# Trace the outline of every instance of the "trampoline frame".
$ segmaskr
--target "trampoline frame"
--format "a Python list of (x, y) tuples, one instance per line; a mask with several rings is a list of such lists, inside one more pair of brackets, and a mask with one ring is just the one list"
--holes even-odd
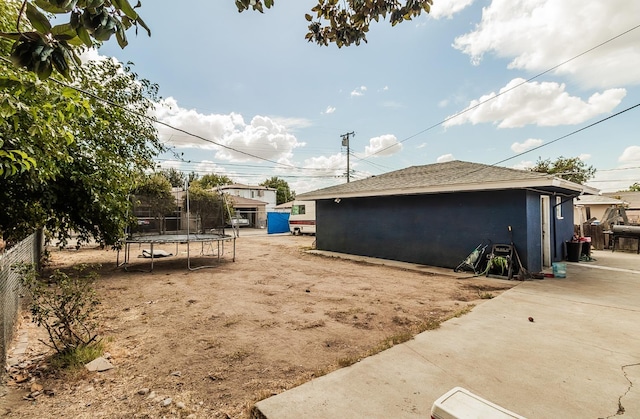
[[(219, 230), (213, 230), (209, 233), (191, 233), (189, 229), (190, 223), (190, 216), (189, 193), (188, 182), (185, 182), (187, 226), (186, 233), (170, 234), (151, 234), (131, 235), (130, 233), (124, 241), (124, 260), (122, 264), (120, 262), (120, 249), (118, 249), (116, 265), (123, 268), (127, 271), (130, 264), (130, 255), (131, 245), (137, 244), (140, 246), (147, 243), (150, 247), (150, 268), (147, 272), (152, 272), (154, 267), (154, 245), (159, 244), (176, 244), (176, 256), (178, 252), (178, 244), (187, 244), (187, 268), (191, 271), (207, 268), (217, 267), (219, 265), (211, 265), (191, 266), (191, 253), (190, 249), (191, 243), (201, 243), (201, 250), (200, 255), (206, 256), (204, 250), (205, 243), (209, 243), (209, 247), (213, 249), (215, 242), (216, 251), (212, 256), (217, 257), (218, 264), (225, 251), (225, 242), (232, 242), (233, 248), (233, 252), (232, 261), (235, 262), (236, 256), (236, 239), (238, 236), (238, 227), (232, 224), (231, 229), (233, 233), (230, 235), (225, 233), (224, 227)], [(230, 219), (231, 215), (230, 209), (224, 194), (220, 194)]]
[(156, 259), (154, 252), (154, 245), (159, 244), (176, 244), (176, 255), (177, 253), (179, 244), (187, 244), (187, 268), (192, 271), (204, 268), (215, 267), (218, 265), (210, 265), (192, 266), (190, 249), (191, 243), (201, 243), (201, 250), (200, 255), (205, 255), (204, 250), (205, 243), (209, 243), (212, 247), (214, 242), (217, 247), (215, 254), (212, 255), (217, 258), (218, 264), (225, 251), (225, 242), (233, 242), (233, 254), (232, 259), (235, 263), (236, 250), (235, 239), (235, 235), (224, 234), (187, 234), (173, 235), (169, 234), (159, 235), (148, 235), (131, 237), (125, 240), (124, 247), (124, 260), (122, 264), (119, 263), (119, 250), (118, 254), (117, 267), (123, 267), (127, 271), (130, 264), (130, 255), (131, 245), (137, 244), (141, 246), (147, 243), (150, 247), (150, 268), (147, 272), (152, 272), (154, 267), (154, 259)]

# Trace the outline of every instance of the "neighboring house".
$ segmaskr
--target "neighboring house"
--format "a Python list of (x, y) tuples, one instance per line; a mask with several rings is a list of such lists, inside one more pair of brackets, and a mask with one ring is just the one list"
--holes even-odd
[(238, 196), (244, 198), (265, 202), (267, 211), (273, 211), (276, 205), (276, 194), (278, 190), (273, 188), (269, 188), (265, 186), (254, 186), (244, 185), (237, 183), (230, 185), (219, 186), (218, 190), (232, 196)]
[(263, 186), (254, 186), (239, 184), (232, 184), (218, 187), (219, 191), (226, 194), (233, 199), (235, 211), (251, 221), (250, 226), (263, 228), (266, 226), (267, 212), (273, 211), (276, 206), (276, 197), (277, 191), (276, 189)]
[(629, 223), (634, 224), (640, 224), (640, 192), (634, 192), (625, 191), (621, 192), (618, 192), (602, 194), (607, 196), (625, 201), (626, 205), (626, 214), (628, 218)]
[(625, 201), (608, 196), (602, 195), (584, 195), (574, 199), (574, 222), (576, 225), (580, 225), (594, 218), (599, 221), (603, 221), (603, 215), (608, 208), (625, 207), (629, 204)]
[(546, 174), (459, 161), (412, 167), (299, 195), (297, 199), (316, 201), (317, 249), (451, 268), (457, 266), (479, 243), (486, 242), (509, 244), (512, 240), (508, 227), (512, 226), (512, 238), (524, 265), (530, 272), (538, 272), (564, 257), (564, 242), (573, 237), (573, 199), (582, 194), (597, 194), (598, 190)]
[(265, 202), (238, 196), (228, 196), (229, 204), (233, 206), (236, 215), (249, 220), (249, 226), (257, 228), (266, 228), (267, 213), (266, 208), (267, 204)]

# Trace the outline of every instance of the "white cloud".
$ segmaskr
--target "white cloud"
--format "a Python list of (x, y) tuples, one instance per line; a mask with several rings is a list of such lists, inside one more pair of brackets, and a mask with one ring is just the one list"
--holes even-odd
[(526, 170), (531, 168), (535, 166), (535, 162), (531, 161), (524, 161), (524, 160), (517, 163), (512, 166), (513, 169)]
[(626, 148), (618, 158), (621, 165), (613, 169), (597, 170), (593, 179), (589, 180), (586, 184), (595, 188), (599, 189), (603, 192), (614, 192), (626, 190), (640, 179), (640, 147), (635, 145)]
[(592, 155), (587, 153), (582, 153), (584, 154), (580, 154), (578, 157), (582, 162), (587, 161), (591, 159)]
[(425, 142), (426, 143), (422, 143), (417, 146), (416, 145), (416, 149), (420, 149), (424, 148), (429, 144)]
[(596, 171), (594, 178), (586, 182), (587, 185), (601, 190), (601, 192), (614, 192), (628, 189), (632, 185), (640, 179), (640, 169), (633, 167), (627, 167), (623, 166), (616, 169), (605, 170), (601, 171)]
[(585, 101), (578, 97), (569, 95), (565, 90), (565, 85), (553, 82), (527, 82), (523, 79), (517, 77), (501, 89), (499, 97), (495, 92), (490, 93), (470, 102), (466, 112), (445, 122), (445, 127), (470, 123), (474, 124), (500, 121), (497, 126), (501, 128), (513, 128), (533, 124), (540, 126), (552, 126), (578, 124), (596, 116), (610, 112), (622, 101), (626, 94), (626, 89), (610, 89), (600, 93), (595, 93)]
[(622, 154), (618, 159), (619, 162), (631, 164), (636, 164), (640, 163), (640, 146), (630, 146), (625, 149)]
[(339, 153), (334, 155), (313, 157), (305, 160), (303, 166), (306, 169), (313, 169), (305, 172), (307, 174), (311, 173), (311, 176), (340, 176), (346, 172), (346, 155)]
[(99, 53), (98, 49), (94, 48), (90, 48), (83, 51), (79, 54), (79, 56), (82, 62), (95, 61), (101, 61), (110, 58)]
[(475, 0), (436, 0), (431, 7), (430, 16), (436, 19), (446, 18), (450, 19), (455, 13), (459, 12), (472, 4)]
[(307, 128), (313, 125), (312, 121), (306, 118), (285, 117), (273, 116), (268, 117), (276, 123), (285, 127), (289, 130), (294, 131), (298, 129)]
[(390, 156), (395, 154), (401, 151), (403, 147), (398, 141), (395, 135), (389, 134), (371, 138), (369, 141), (369, 145), (365, 147), (365, 156), (367, 157), (376, 156), (374, 157)]
[(442, 163), (451, 161), (455, 160), (453, 154), (446, 154), (438, 157), (436, 160), (437, 163)]
[(511, 150), (516, 153), (521, 153), (536, 147), (540, 146), (544, 141), (540, 139), (536, 139), (530, 138), (521, 143), (516, 142), (511, 145)]
[(327, 106), (326, 110), (322, 113), (325, 114), (333, 114), (336, 110), (336, 108), (331, 106)]
[(351, 97), (356, 97), (363, 96), (367, 90), (367, 87), (365, 86), (361, 86), (355, 89), (350, 93)]
[(285, 126), (268, 117), (262, 116), (255, 116), (248, 125), (240, 114), (233, 113), (225, 115), (215, 114), (203, 114), (191, 109), (185, 109), (180, 107), (175, 99), (170, 97), (161, 101), (156, 107), (155, 114), (158, 120), (177, 128), (200, 137), (198, 138), (162, 125), (158, 126), (160, 139), (177, 147), (210, 149), (215, 151), (215, 158), (230, 161), (241, 161), (266, 159), (286, 163), (291, 159), (293, 149), (303, 146), (288, 130)]
[[(479, 63), (485, 53), (492, 53), (503, 58), (511, 59), (509, 68), (522, 69), (536, 73), (553, 67), (612, 38), (637, 25), (640, 14), (640, 2), (624, 0), (594, 1), (586, 2), (581, 0), (493, 0), (489, 6), (483, 9), (482, 20), (473, 31), (457, 38), (454, 43), (454, 47), (469, 55), (474, 63)], [(640, 42), (640, 33), (633, 31), (613, 41), (559, 67), (554, 73), (574, 77), (585, 86), (605, 88), (640, 83), (640, 50), (637, 46)]]

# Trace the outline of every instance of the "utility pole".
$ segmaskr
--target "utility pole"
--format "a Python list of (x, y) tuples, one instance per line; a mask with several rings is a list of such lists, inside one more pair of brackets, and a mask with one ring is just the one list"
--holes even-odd
[(341, 135), (342, 141), (342, 146), (347, 148), (347, 169), (346, 173), (347, 183), (351, 182), (350, 181), (350, 144), (349, 142), (350, 136), (355, 136), (355, 133), (352, 131)]

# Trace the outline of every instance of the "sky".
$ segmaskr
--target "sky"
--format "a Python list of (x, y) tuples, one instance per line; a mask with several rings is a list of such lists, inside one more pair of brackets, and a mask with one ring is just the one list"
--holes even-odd
[[(141, 77), (158, 84), (161, 97), (154, 114), (159, 120), (180, 130), (158, 126), (160, 139), (171, 149), (158, 157), (158, 166), (201, 174), (212, 173), (228, 176), (237, 183), (256, 185), (273, 176), (284, 179), (297, 194), (346, 182), (347, 160), (352, 181), (412, 166), (457, 160), (516, 168), (529, 168), (539, 160), (578, 157), (598, 171), (588, 185), (607, 193), (626, 189), (640, 178), (640, 1), (526, 0), (435, 0), (430, 14), (391, 27), (388, 21), (373, 22), (365, 44), (349, 47), (321, 46), (305, 41), (308, 23), (304, 16), (317, 3), (313, 0), (276, 0), (272, 10), (238, 12), (233, 0), (192, 0), (170, 8), (164, 2), (146, 0), (137, 11), (151, 29), (151, 38), (143, 31), (128, 30), (129, 46), (121, 50), (114, 39), (104, 44), (98, 54), (134, 64), (133, 70)], [(348, 132), (350, 157), (342, 140)]]

